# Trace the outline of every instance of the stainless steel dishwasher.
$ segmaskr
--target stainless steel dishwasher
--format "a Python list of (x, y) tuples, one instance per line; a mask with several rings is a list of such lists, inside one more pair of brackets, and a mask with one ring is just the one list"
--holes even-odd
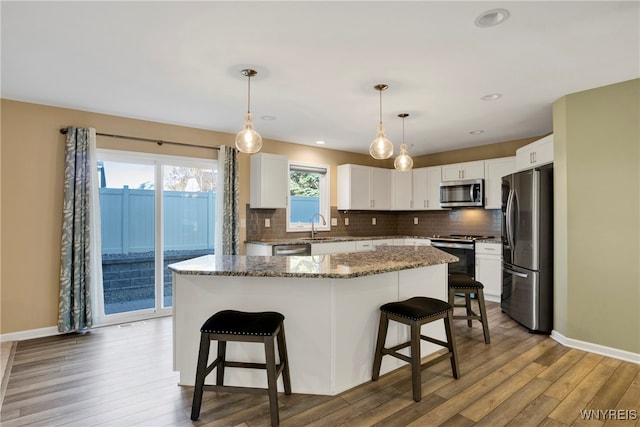
[(302, 243), (300, 244), (274, 245), (272, 248), (272, 255), (277, 256), (298, 256), (311, 255), (311, 244), (307, 243)]

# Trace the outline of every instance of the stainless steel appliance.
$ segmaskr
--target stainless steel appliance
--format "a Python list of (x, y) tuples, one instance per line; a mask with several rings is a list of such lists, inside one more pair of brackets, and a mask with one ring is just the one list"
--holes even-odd
[(303, 244), (274, 245), (272, 248), (272, 255), (277, 256), (298, 256), (311, 255), (311, 246), (308, 242)]
[(501, 307), (504, 312), (533, 332), (550, 333), (553, 327), (553, 166), (549, 165), (543, 167), (508, 175), (502, 178), (502, 212), (503, 272)]
[(480, 207), (484, 206), (484, 179), (475, 179), (473, 180), (447, 181), (440, 183), (440, 207)]
[(459, 258), (458, 262), (449, 264), (449, 273), (456, 273), (465, 274), (473, 278), (475, 275), (475, 241), (481, 239), (486, 239), (493, 238), (490, 236), (464, 235), (456, 234), (445, 236), (435, 235), (430, 238), (432, 246), (449, 253)]

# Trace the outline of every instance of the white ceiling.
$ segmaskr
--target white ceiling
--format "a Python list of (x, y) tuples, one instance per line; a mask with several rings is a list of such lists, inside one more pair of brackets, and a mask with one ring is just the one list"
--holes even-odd
[[(222, 2), (20, 2), (2, 1), (2, 98), (235, 133), (241, 129), (247, 105), (247, 79), (239, 73), (244, 68), (255, 68), (259, 74), (251, 80), (251, 107), (256, 129), (266, 138), (305, 144), (325, 139), (327, 148), (366, 153), (375, 133), (379, 115), (379, 92), (372, 87), (381, 82), (390, 86), (383, 94), (383, 120), (397, 151), (402, 139), (402, 121), (397, 114), (410, 113), (405, 122), (405, 137), (413, 156), (545, 134), (552, 131), (552, 103), (564, 95), (640, 77), (640, 2), (449, 1), (371, 2), (356, 1)], [(473, 22), (481, 12), (496, 8), (508, 8), (511, 17), (497, 27), (479, 28)], [(481, 96), (493, 93), (504, 94), (498, 101), (481, 101)], [(471, 135), (469, 131), (483, 129), (483, 134)]]

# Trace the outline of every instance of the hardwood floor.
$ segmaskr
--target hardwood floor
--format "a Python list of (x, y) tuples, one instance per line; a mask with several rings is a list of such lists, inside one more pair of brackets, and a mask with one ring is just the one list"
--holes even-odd
[[(417, 403), (412, 400), (410, 372), (407, 366), (336, 396), (280, 395), (280, 417), (282, 426), (503, 426), (640, 426), (640, 365), (564, 347), (546, 336), (532, 335), (501, 312), (498, 304), (488, 303), (492, 344), (484, 345), (480, 323), (474, 322), (474, 328), (467, 328), (464, 320), (457, 320), (455, 325), (462, 377), (457, 380), (452, 379), (449, 362), (442, 362), (422, 372), (422, 400)], [(177, 386), (177, 374), (172, 371), (171, 318), (163, 318), (128, 325), (99, 328), (89, 333), (45, 338), (18, 342), (2, 408), (1, 421), (2, 427), (25, 426), (264, 426), (269, 425), (269, 409), (267, 396), (205, 392), (200, 420), (192, 423), (189, 418), (192, 388)], [(630, 420), (605, 420), (601, 412), (599, 420), (582, 420), (580, 410), (614, 410), (617, 417), (637, 418)]]

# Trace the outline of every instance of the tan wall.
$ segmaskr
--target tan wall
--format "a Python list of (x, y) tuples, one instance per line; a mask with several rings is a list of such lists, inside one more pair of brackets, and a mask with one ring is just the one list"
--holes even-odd
[[(98, 132), (135, 136), (214, 147), (224, 144), (233, 145), (234, 135), (218, 132), (34, 104), (4, 100), (0, 103), (2, 124), (1, 135), (2, 139), (0, 172), (2, 213), (1, 217), (0, 324), (0, 334), (55, 326), (57, 322), (58, 288), (64, 153), (64, 136), (59, 133), (59, 129), (70, 125), (96, 128)], [(324, 163), (331, 165), (331, 205), (337, 206), (336, 165), (350, 163), (393, 168), (393, 160), (377, 161), (367, 155), (267, 140), (262, 151), (279, 154), (286, 154), (290, 160)], [(514, 155), (517, 148), (531, 139), (508, 142), (467, 150), (459, 150), (415, 158), (416, 167)], [(98, 137), (98, 147), (105, 148), (207, 158), (217, 156), (217, 151), (207, 148), (191, 148)], [(240, 218), (246, 215), (244, 207), (249, 201), (249, 155), (239, 154)], [(244, 241), (246, 232), (243, 227), (240, 238)]]
[(567, 337), (640, 354), (640, 203), (640, 80), (634, 80), (565, 96), (554, 104), (554, 122), (556, 190), (556, 283), (557, 313), (564, 311), (567, 317), (561, 317), (555, 327)]

